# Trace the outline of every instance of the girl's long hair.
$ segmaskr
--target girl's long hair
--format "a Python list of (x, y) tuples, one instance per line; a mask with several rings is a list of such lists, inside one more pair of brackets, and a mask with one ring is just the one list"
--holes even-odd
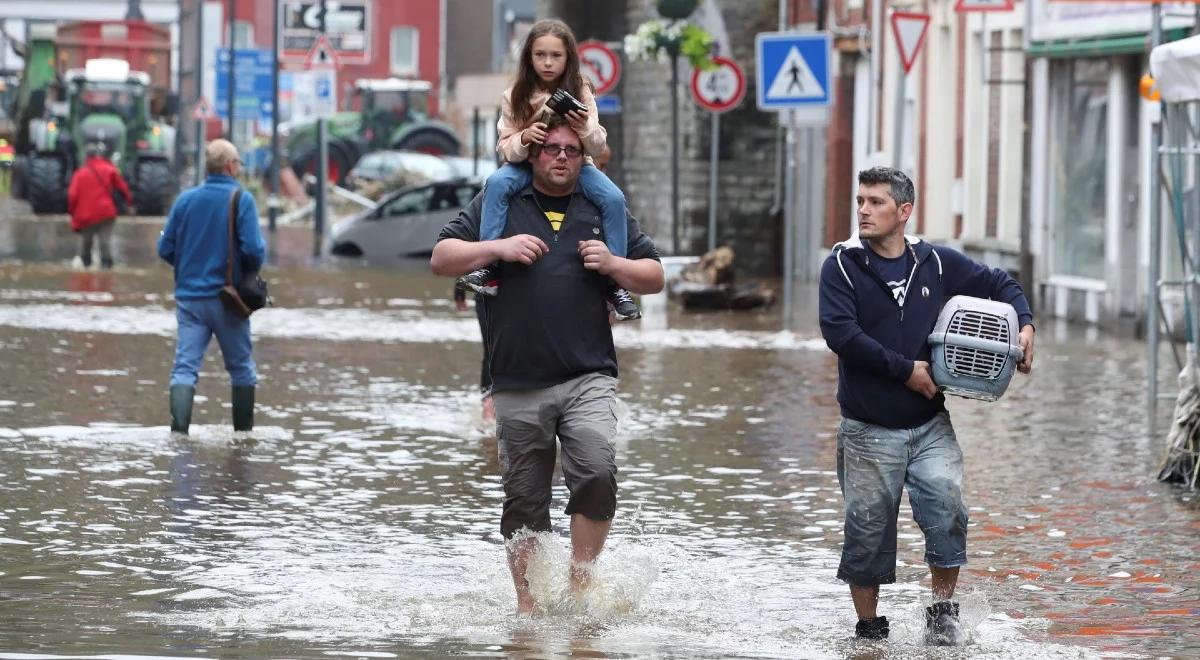
[(543, 19), (534, 24), (524, 42), (519, 60), (519, 65), (515, 74), (510, 99), (515, 125), (524, 127), (531, 123), (536, 110), (530, 107), (530, 97), (543, 84), (534, 67), (532, 56), (533, 43), (542, 36), (553, 36), (562, 40), (566, 53), (566, 65), (557, 85), (582, 101), (582, 91), (585, 84), (590, 85), (581, 74), (579, 54), (575, 37), (569, 26), (557, 19)]

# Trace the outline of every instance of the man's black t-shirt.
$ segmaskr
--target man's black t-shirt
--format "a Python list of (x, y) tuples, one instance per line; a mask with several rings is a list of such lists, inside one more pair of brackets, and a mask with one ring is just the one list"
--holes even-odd
[(549, 196), (534, 190), (535, 200), (555, 233), (559, 232), (564, 219), (571, 199), (570, 195), (561, 197)]
[(915, 260), (909, 247), (900, 257), (888, 258), (881, 256), (864, 243), (868, 257), (868, 263), (886, 284), (900, 307), (904, 306), (908, 282)]
[[(553, 386), (591, 372), (617, 376), (617, 364), (607, 312), (608, 278), (585, 268), (578, 252), (578, 242), (602, 238), (600, 211), (578, 191), (564, 198), (563, 219), (555, 232), (549, 213), (558, 213), (555, 198), (536, 194), (531, 186), (511, 198), (504, 238), (524, 233), (539, 237), (550, 250), (529, 267), (519, 263), (500, 262), (498, 295), (487, 302), (487, 342), (495, 391), (537, 389)], [(449, 238), (478, 242), (482, 202), (481, 193), (443, 229), (438, 240)], [(636, 219), (628, 217), (628, 240), (627, 259), (659, 258), (653, 242), (642, 232)]]

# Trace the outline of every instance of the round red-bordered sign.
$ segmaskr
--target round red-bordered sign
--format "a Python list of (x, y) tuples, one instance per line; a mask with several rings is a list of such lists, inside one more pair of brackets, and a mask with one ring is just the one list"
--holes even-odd
[(621, 68), (620, 59), (616, 52), (602, 42), (594, 40), (579, 42), (578, 47), (581, 71), (593, 83), (595, 96), (604, 95), (616, 87), (621, 75)]
[(712, 58), (717, 67), (706, 71), (695, 69), (692, 76), (691, 87), (693, 97), (700, 106), (712, 112), (723, 113), (740, 105), (746, 92), (746, 77), (740, 66), (733, 59), (717, 56)]

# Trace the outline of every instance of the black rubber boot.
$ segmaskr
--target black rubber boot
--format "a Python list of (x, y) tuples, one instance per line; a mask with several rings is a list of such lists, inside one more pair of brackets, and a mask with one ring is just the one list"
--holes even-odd
[(232, 386), (232, 414), (234, 431), (249, 431), (253, 429), (253, 420), (255, 400), (255, 386)]
[(889, 635), (889, 622), (885, 616), (878, 616), (873, 618), (859, 620), (856, 625), (856, 637), (861, 639), (872, 640), (878, 640), (887, 639)]
[(186, 385), (170, 385), (169, 403), (171, 418), (171, 431), (184, 434), (188, 434), (191, 420), (195, 387)]

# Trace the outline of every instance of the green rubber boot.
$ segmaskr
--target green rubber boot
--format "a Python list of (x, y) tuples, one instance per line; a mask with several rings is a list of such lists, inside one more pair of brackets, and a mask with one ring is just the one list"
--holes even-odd
[(253, 420), (255, 400), (255, 386), (232, 386), (232, 410), (233, 426), (235, 431), (249, 431), (253, 429)]
[(191, 420), (195, 387), (186, 385), (171, 385), (169, 392), (169, 403), (171, 418), (171, 431), (183, 434), (188, 434)]

